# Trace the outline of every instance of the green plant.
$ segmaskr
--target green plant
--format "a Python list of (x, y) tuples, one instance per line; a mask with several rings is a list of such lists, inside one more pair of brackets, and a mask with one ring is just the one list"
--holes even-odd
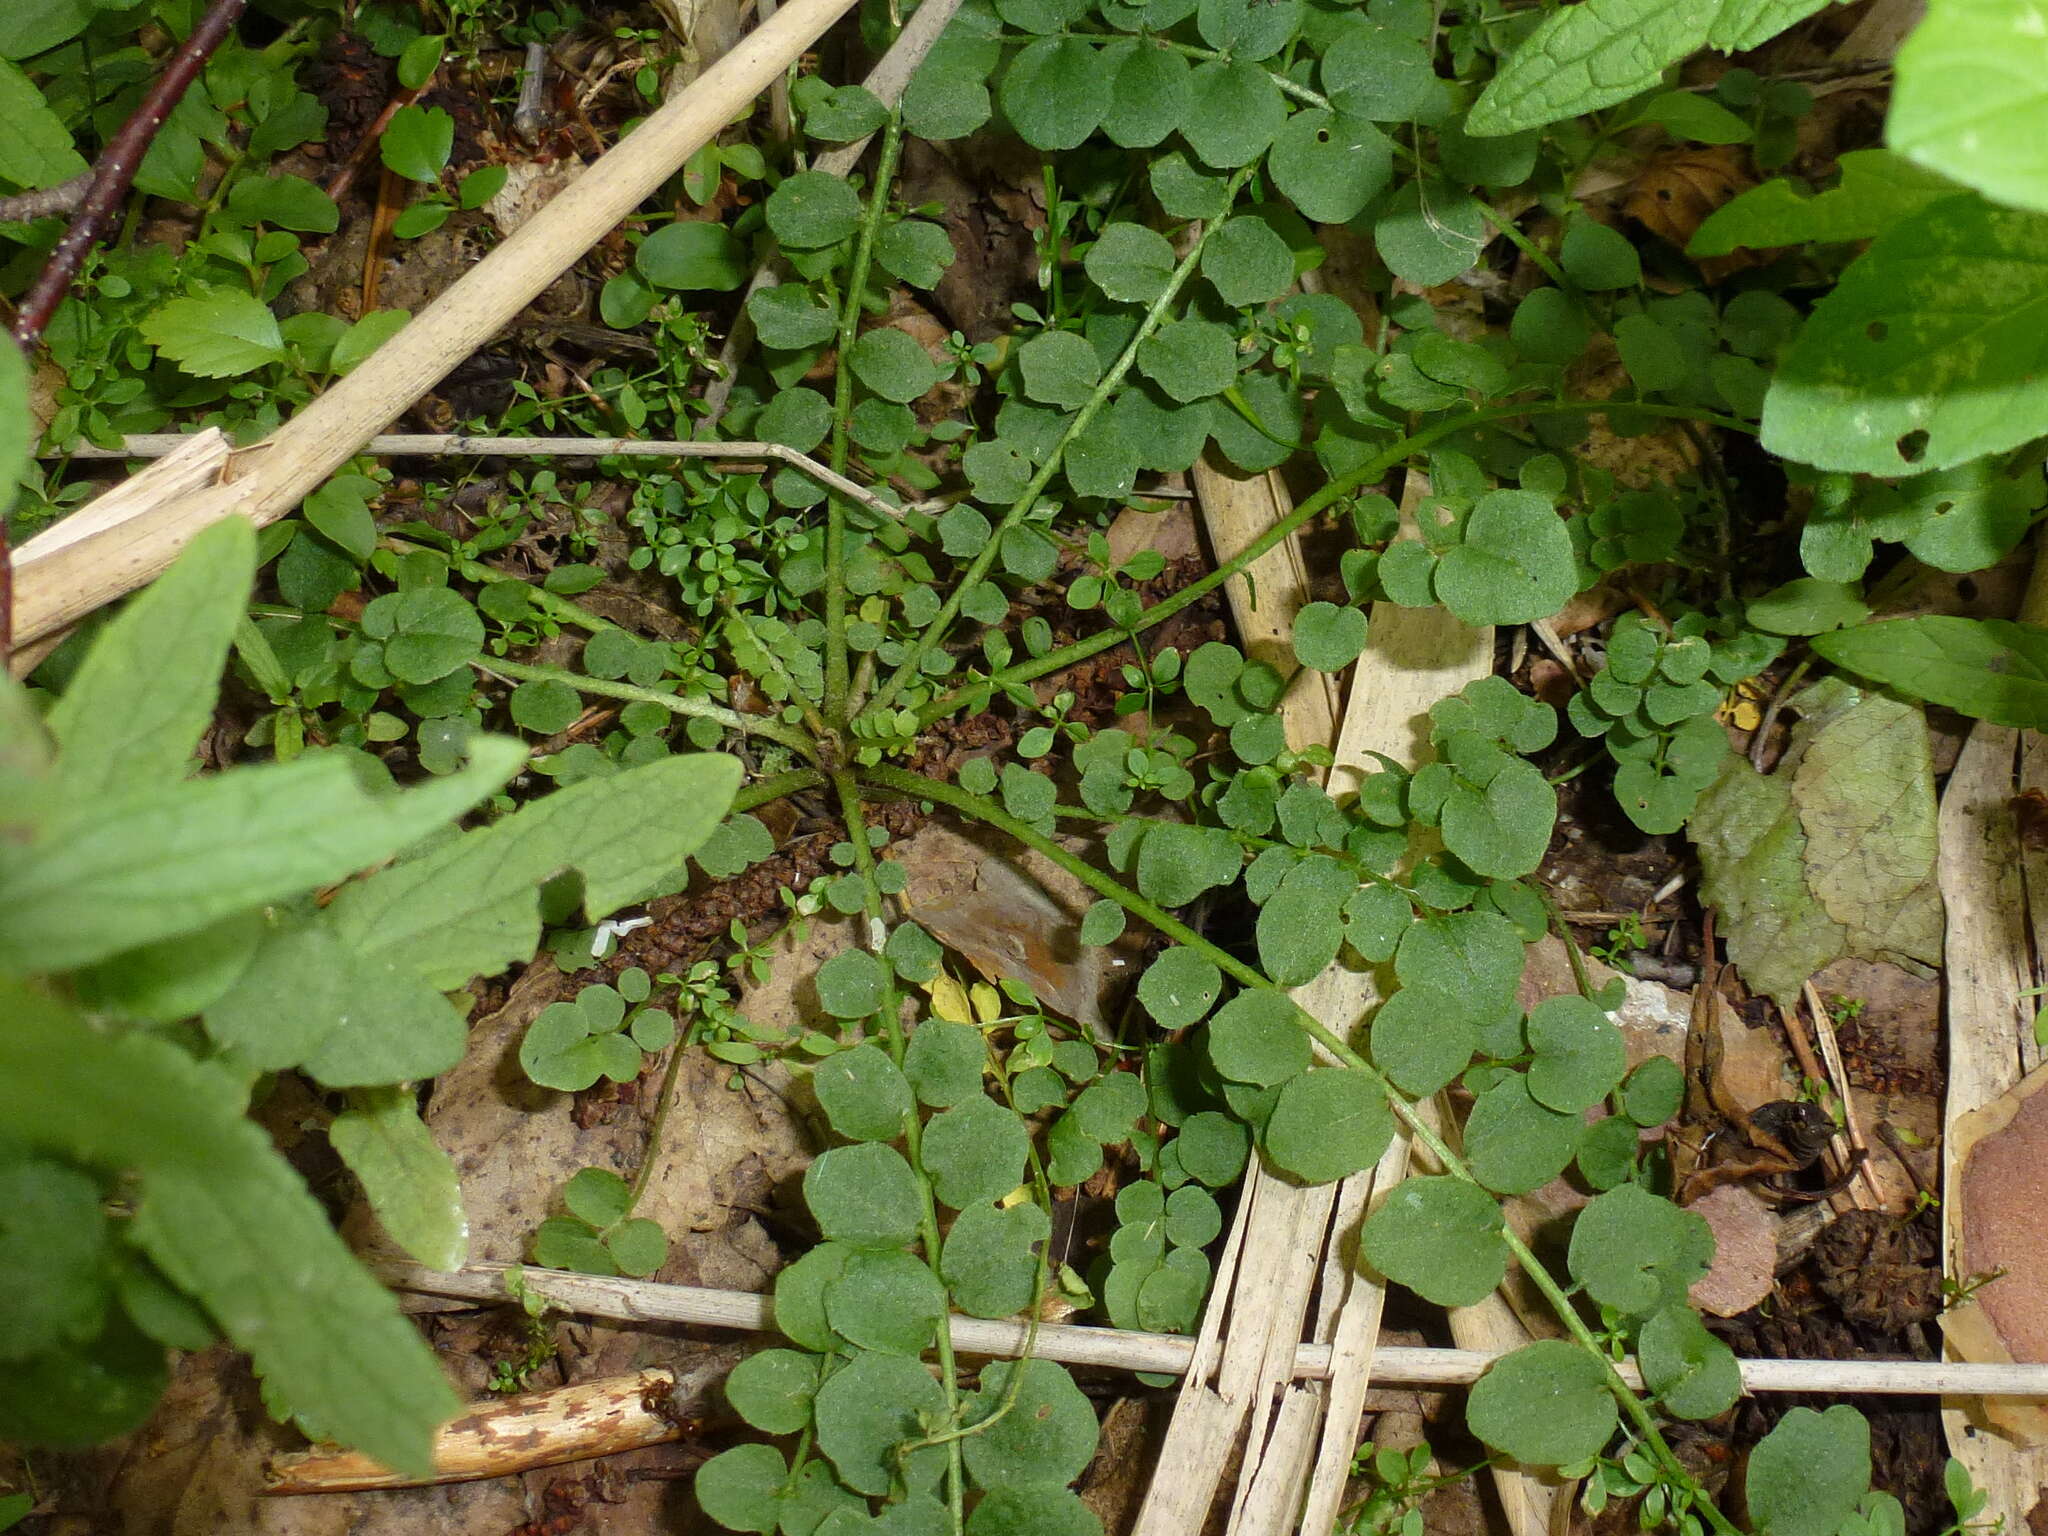
[[(601, 318), (654, 350), (558, 402), (523, 381), (505, 426), (765, 439), (877, 485), (895, 516), (786, 465), (750, 473), (611, 460), (629, 503), (613, 527), (550, 471), (525, 476), (458, 534), (432, 492), (404, 519), (385, 480), (351, 470), (262, 538), (266, 601), (187, 668), (210, 689), (229, 647), (270, 708), (252, 740), (284, 761), (177, 788), (340, 772), (347, 748), (388, 747), (427, 782), (374, 808), (435, 808), (336, 870), (301, 871), (251, 938), (240, 975), (183, 929), (119, 931), (117, 945), (179, 939), (133, 964), (174, 1020), (201, 1014), (198, 1057), (151, 1035), (91, 1036), (54, 991), (25, 994), (122, 1073), (241, 1074), (205, 1101), (224, 1142), (254, 1072), (293, 1069), (352, 1096), (335, 1141), (401, 1242), (446, 1263), (449, 1207), (404, 1086), (451, 1064), (461, 1020), (434, 992), (531, 954), (546, 922), (562, 955), (587, 961), (606, 915), (683, 877), (737, 875), (775, 847), (750, 810), (797, 792), (827, 797), (843, 823), (824, 873), (788, 912), (857, 915), (864, 940), (810, 977), (831, 1027), (800, 1032), (743, 1017), (728, 982), (767, 963), (759, 935), (662, 975), (694, 1045), (739, 1069), (775, 1054), (808, 1066), (830, 1136), (803, 1189), (821, 1241), (779, 1277), (775, 1321), (789, 1341), (736, 1371), (728, 1395), (749, 1425), (794, 1441), (725, 1450), (697, 1479), (704, 1509), (736, 1530), (817, 1525), (834, 1509), (979, 1533), (1088, 1527), (1068, 1484), (1094, 1448), (1093, 1415), (1065, 1373), (1039, 1360), (957, 1372), (943, 1317), (1027, 1313), (1055, 1283), (1120, 1325), (1187, 1330), (1201, 1314), (1223, 1192), (1255, 1158), (1312, 1183), (1372, 1166), (1403, 1126), (1439, 1168), (1401, 1183), (1363, 1228), (1364, 1263), (1433, 1302), (1469, 1305), (1520, 1264), (1565, 1331), (1502, 1360), (1472, 1391), (1466, 1422), (1493, 1454), (1588, 1475), (1588, 1499), (1636, 1498), (1645, 1525), (1733, 1529), (1665, 1439), (1662, 1420), (1712, 1418), (1739, 1390), (1732, 1354), (1685, 1304), (1712, 1251), (1704, 1222), (1675, 1205), (1636, 1133), (1676, 1114), (1684, 1085), (1668, 1062), (1627, 1069), (1608, 994), (1517, 1002), (1525, 945), (1543, 935), (1556, 711), (1489, 677), (1429, 711), (1425, 763), (1380, 763), (1343, 798), (1317, 787), (1328, 747), (1290, 748), (1279, 707), (1302, 674), (1342, 672), (1368, 645), (1372, 603), (1442, 608), (1471, 626), (1537, 623), (1605, 581), (1632, 606), (1590, 633), (1601, 660), (1565, 717), (1607, 750), (1619, 806), (1643, 832), (1694, 835), (1731, 923), (1792, 893), (1858, 942), (1889, 925), (1836, 910), (1854, 876), (1818, 867), (1830, 817), (1748, 816), (1750, 783), (1715, 712), (1785, 652), (2010, 725), (2048, 723), (2048, 649), (2038, 628), (1941, 616), (1877, 621), (1882, 556), (1974, 571), (2015, 548), (2046, 498), (2034, 445), (2048, 424), (2027, 309), (2048, 181), (2028, 150), (1966, 155), (1947, 126), (1957, 59), (1980, 60), (1978, 6), (1940, 0), (1901, 62), (1890, 148), (1845, 156), (1841, 187), (1806, 196), (1786, 177), (1731, 202), (1690, 249), (1791, 248), (1784, 265), (1720, 287), (1594, 217), (1569, 191), (1604, 147), (1656, 130), (1786, 163), (1803, 88), (1732, 70), (1709, 92), (1668, 89), (1667, 70), (1701, 47), (1747, 51), (1817, 8), (1639, 1), (1507, 12), (1489, 4), (994, 0), (964, 6), (893, 110), (857, 86), (799, 80), (800, 154), (710, 144), (682, 170), (680, 197), (628, 226), (600, 292)], [(300, 39), (225, 55), (210, 111), (164, 158), (210, 144), (232, 162), (214, 191), (168, 182), (201, 220), (188, 251), (115, 249), (52, 330), (63, 442), (203, 417), (258, 431), (391, 334), (401, 316), (275, 318), (270, 307), (333, 204), (261, 169), (313, 122), (290, 78)], [(1096, 893), (1079, 938), (1100, 947), (1141, 923), (1166, 942), (1137, 978), (1138, 1019), (1113, 1042), (1066, 1031), (1018, 982), (961, 989), (938, 941), (896, 909), (908, 878), (873, 810), (894, 799), (965, 818), (1038, 852)], [(889, 318), (892, 289), (935, 290), (954, 255), (945, 230), (896, 191), (905, 138), (960, 139), (996, 115), (1046, 160), (1037, 294), (999, 340), (922, 342)], [(1108, 523), (1150, 477), (1207, 457), (1249, 476), (1293, 464), (1320, 487), (1212, 572), (1148, 602), (1162, 559), (1113, 555)], [(1858, 1416), (1793, 1410), (1750, 1457), (1750, 1517), (1767, 1532), (1890, 1531)], [(520, 1048), (530, 1078), (565, 1092), (634, 1076), (677, 1035), (639, 970), (544, 1010)], [(1312, 524), (1342, 543), (1336, 575), (1274, 655), (1157, 640), (1162, 625)], [(660, 1256), (622, 1178), (586, 1168), (535, 1241), (538, 1260), (644, 1273)], [(56, 180), (93, 102), (63, 35), (4, 51), (42, 156), (12, 181)], [(426, 188), (408, 234), (490, 195), (489, 169), (455, 167), (446, 113), (408, 105), (382, 137), (384, 166)], [(133, 1010), (68, 935), (120, 926), (28, 896), (10, 905), (0, 966), (66, 975), (86, 1007)], [(1786, 464), (1801, 576), (1746, 560), (1741, 489), (1713, 434), (1751, 435)], [(1595, 415), (1622, 437), (1677, 424), (1693, 462), (1670, 486), (1630, 489), (1576, 452)], [(1046, 1251), (1051, 1193), (1115, 1169), (1115, 1228), (1082, 1279)], [(277, 1394), (311, 1423), (415, 1460), (431, 1402), (334, 1418), (335, 1399), (265, 1366)], [(1591, 1190), (1558, 1270), (1507, 1228), (1499, 1203), (1568, 1171)], [(613, 563), (664, 580), (682, 637), (648, 640), (578, 604)], [(1374, 327), (1337, 295), (1291, 291), (1326, 258), (1315, 224), (1349, 224), (1373, 246)], [(1390, 967), (1394, 987), (1368, 1020), (1316, 1019), (1288, 995), (1338, 961)], [(989, 711), (1018, 726), (1015, 759), (914, 772), (956, 717)], [(741, 303), (761, 343), (717, 416), (686, 386)], [(395, 852), (488, 796), (496, 819), (350, 886), (317, 913), (303, 891)], [(418, 83), (442, 46), (396, 9), (366, 5), (358, 25)], [(334, 1038), (333, 997), (375, 982), (413, 1028), (373, 1041)], [(521, 755), (482, 728), (498, 718), (536, 738), (572, 737), (532, 766), (560, 787), (520, 807), (503, 790)], [(1409, 1529), (1427, 1455), (1383, 1472), (1360, 1529)], [(50, 708), (57, 736), (110, 710), (97, 650)], [(1820, 729), (1870, 702), (1833, 677), (1795, 698), (1823, 766)], [(67, 1144), (71, 1220), (88, 1230), (114, 1171)], [(1116, 700), (1102, 710), (1058, 676), (1122, 645)], [(810, 146), (881, 136), (864, 178), (812, 169)], [(746, 754), (758, 780), (733, 801), (734, 759), (669, 755), (674, 731)], [(1457, 1149), (1420, 1107), (1453, 1084), (1473, 1097)], [(1566, 393), (1602, 335), (1620, 363), (1610, 395)], [(458, 53), (505, 16), (469, 0), (444, 17)], [(37, 824), (13, 879), (57, 881), (49, 830)], [(1248, 942), (1226, 948), (1197, 918), (1211, 902), (1249, 915)], [(1474, 273), (1497, 238), (1527, 260), (1527, 284)], [(1887, 696), (1851, 723), (1911, 735), (1910, 709)], [(180, 598), (181, 566), (103, 639)], [(257, 984), (299, 997), (280, 1019), (254, 1017)], [(1485, 334), (1441, 293), (1470, 276)], [(767, 256), (793, 278), (735, 299)], [(749, 195), (729, 219), (715, 192), (729, 174)], [(1413, 475), (1412, 531), (1389, 494)], [(72, 504), (61, 476), (33, 513)], [(461, 890), (475, 926), (441, 915)]]
[[(635, 787), (673, 797), (657, 850), (630, 820), (639, 796), (565, 792), (482, 828), (416, 846), (503, 784), (523, 761), (516, 743), (478, 735), (464, 767), (400, 793), (374, 761), (338, 749), (185, 781), (254, 569), (255, 535), (233, 518), (201, 536), (168, 574), (107, 627), (46, 715), (18, 684), (0, 684), (9, 830), (0, 859), (0, 986), (7, 990), (5, 1174), (29, 1220), (8, 1235), (28, 1311), (12, 1336), (4, 1417), (9, 1438), (77, 1444), (126, 1429), (148, 1412), (164, 1382), (164, 1346), (198, 1347), (218, 1328), (250, 1350), (276, 1408), (398, 1466), (425, 1468), (429, 1433), (455, 1406), (428, 1352), (336, 1237), (318, 1205), (243, 1113), (259, 1074), (292, 1066), (350, 1098), (330, 1135), (392, 1236), (429, 1264), (460, 1263), (464, 1232), (455, 1173), (420, 1121), (403, 1083), (442, 1071), (460, 1056), (464, 1022), (440, 991), (531, 951), (538, 936), (538, 885), (566, 868), (582, 872), (584, 907), (599, 916), (640, 895), (714, 826), (737, 778), (736, 764), (716, 757), (665, 760)], [(317, 905), (311, 893), (411, 849), (412, 855)], [(204, 1029), (179, 1038), (152, 1027), (198, 1016)], [(83, 1370), (105, 1384), (89, 1396), (68, 1384)]]

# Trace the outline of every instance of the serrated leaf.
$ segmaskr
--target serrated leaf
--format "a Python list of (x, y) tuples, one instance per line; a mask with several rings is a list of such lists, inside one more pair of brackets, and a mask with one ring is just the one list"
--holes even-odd
[(1769, 452), (1819, 467), (1889, 476), (1946, 468), (2018, 445), (2048, 430), (2048, 335), (2030, 319), (2048, 299), (2048, 215), (1999, 209), (1979, 198), (1959, 197), (1935, 202), (1880, 234), (1816, 307), (1774, 374), (1764, 405), (1762, 439)]
[[(0, 122), (6, 122), (8, 132), (0, 137), (0, 177), (23, 188), (40, 189), (54, 186), (89, 169), (73, 145), (70, 133), (34, 83), (18, 66), (0, 59)], [(27, 57), (10, 51), (8, 57)]]
[(200, 738), (211, 719), (227, 647), (242, 612), (255, 566), (255, 530), (237, 515), (199, 533), (178, 560), (101, 630), (86, 658), (50, 711), (45, 724), (60, 746), (54, 805), (90, 806), (122, 791), (175, 782), (185, 776)]
[(364, 1192), (385, 1232), (417, 1261), (435, 1270), (454, 1271), (466, 1261), (468, 1232), (459, 1183), (454, 1166), (417, 1113), (410, 1090), (382, 1089), (360, 1095), (331, 1125), (329, 1135), (334, 1148), (362, 1184)]
[(1541, 126), (1623, 101), (1658, 85), (1666, 68), (1709, 44), (1725, 52), (1751, 49), (1819, 8), (1827, 0), (1584, 0), (1549, 13), (1497, 72), (1467, 118), (1466, 132), (1489, 137)]
[(1947, 178), (1922, 169), (1886, 150), (1870, 149), (1847, 152), (1839, 158), (1840, 182), (1830, 190), (1807, 196), (1783, 177), (1749, 190), (1712, 212), (1686, 247), (1692, 256), (1726, 255), (1738, 248), (1764, 249), (1809, 243), (1834, 243), (1872, 238), (1935, 200), (1956, 195), (1960, 189)]
[(365, 957), (384, 957), (408, 966), (437, 987), (452, 988), (531, 955), (539, 940), (538, 885), (572, 868), (582, 873), (584, 913), (594, 921), (651, 895), (672, 876), (680, 885), (684, 859), (707, 839), (729, 806), (741, 772), (737, 760), (718, 754), (683, 754), (657, 760), (606, 778), (583, 781), (529, 803), (514, 815), (469, 833), (423, 857), (395, 866), (345, 890), (327, 910), (335, 935)]
[(50, 816), (30, 838), (0, 846), (0, 901), (9, 917), (0, 931), (0, 965), (25, 974), (73, 968), (143, 944), (196, 931), (242, 908), (294, 896), (384, 859), (457, 816), (508, 780), (524, 759), (524, 749), (502, 738), (477, 737), (469, 767), (398, 794), (373, 794), (366, 789), (355, 765), (342, 754), (310, 755), (290, 763), (240, 768), (196, 781), (126, 794), (107, 803)]
[(1814, 637), (1813, 648), (1833, 664), (1915, 698), (2005, 726), (2048, 731), (2048, 629), (2005, 621), (1932, 616), (1873, 623)]
[(0, 978), (0, 1000), (10, 1024), (0, 1035), (0, 1118), (14, 1142), (112, 1172), (137, 1172), (141, 1195), (128, 1230), (172, 1282), (200, 1300), (280, 1397), (338, 1439), (418, 1477), (429, 1474), (431, 1435), (459, 1406), (430, 1351), (385, 1290), (368, 1276), (331, 1227), (324, 1212), (258, 1126), (244, 1118), (241, 1083), (147, 1034), (101, 1035), (49, 998)]
[(154, 309), (140, 324), (141, 335), (164, 356), (192, 375), (208, 378), (237, 377), (285, 359), (284, 341), (275, 316), (263, 302), (245, 290), (225, 288), (198, 295), (174, 298)]
[(1923, 19), (1897, 51), (1893, 94), (1885, 124), (1886, 141), (1896, 152), (2006, 205), (2048, 212), (2048, 9), (2038, 0), (1932, 0)]

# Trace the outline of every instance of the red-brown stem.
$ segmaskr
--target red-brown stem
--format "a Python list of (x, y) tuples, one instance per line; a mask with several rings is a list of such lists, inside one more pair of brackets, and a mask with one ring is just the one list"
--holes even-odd
[(73, 221), (21, 303), (13, 328), (14, 341), (26, 352), (33, 348), (72, 284), (88, 250), (98, 241), (127, 195), (145, 152), (204, 64), (240, 18), (248, 0), (215, 0), (187, 40), (176, 50), (139, 105), (105, 149), (95, 166), (92, 186)]

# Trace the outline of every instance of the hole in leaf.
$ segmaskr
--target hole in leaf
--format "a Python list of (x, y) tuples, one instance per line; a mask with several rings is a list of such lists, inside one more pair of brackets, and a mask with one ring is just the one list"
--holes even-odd
[(1918, 462), (1925, 454), (1929, 441), (1929, 434), (1924, 430), (1917, 429), (1901, 436), (1897, 441), (1895, 446), (1901, 458), (1908, 463)]

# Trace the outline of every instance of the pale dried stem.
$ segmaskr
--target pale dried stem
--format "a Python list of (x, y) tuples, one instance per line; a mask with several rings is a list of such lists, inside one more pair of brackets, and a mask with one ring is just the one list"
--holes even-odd
[[(2048, 1397), (2048, 1365), (1991, 1365), (1901, 1360), (1743, 1360), (1739, 1361), (1746, 1392)], [(520, 1269), (522, 1288), (566, 1312), (617, 1321), (685, 1323), (754, 1333), (773, 1331), (772, 1297), (754, 1293), (528, 1268)], [(954, 1348), (964, 1354), (1008, 1359), (1024, 1353), (1066, 1364), (1177, 1374), (1186, 1369), (1198, 1342), (1188, 1336), (1066, 1325), (995, 1321), (954, 1316), (950, 1321)], [(1500, 1354), (1492, 1351), (1382, 1346), (1372, 1354), (1373, 1379), (1384, 1385), (1465, 1386), (1482, 1376)], [(478, 1301), (510, 1300), (504, 1278), (516, 1265), (477, 1264), (446, 1273), (408, 1262), (388, 1261), (373, 1265), (378, 1276), (399, 1291)], [(1327, 1379), (1331, 1369), (1331, 1346), (1304, 1342), (1293, 1352), (1292, 1373), (1297, 1379)], [(1620, 1369), (1631, 1387), (1641, 1386), (1631, 1364)]]

